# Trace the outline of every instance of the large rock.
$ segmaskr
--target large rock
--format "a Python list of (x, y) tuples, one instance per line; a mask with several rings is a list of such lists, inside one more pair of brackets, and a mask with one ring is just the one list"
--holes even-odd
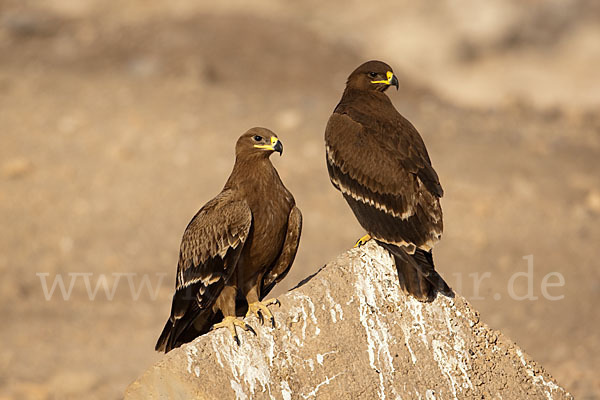
[(220, 329), (198, 338), (191, 343), (169, 353), (127, 388), (125, 399), (322, 399), (337, 398), (370, 399), (425, 399), (482, 398), (515, 399), (530, 398), (553, 399), (573, 398), (544, 369), (533, 361), (516, 345), (500, 333), (489, 328), (479, 320), (479, 314), (459, 295), (452, 299), (440, 295), (431, 303), (421, 303), (401, 292), (393, 261), (386, 251), (372, 241), (360, 248), (351, 250), (323, 268), (305, 283), (281, 297), (281, 308), (274, 307), (277, 328), (261, 326), (255, 316), (247, 319), (257, 332), (256, 337), (248, 332), (241, 332), (241, 346), (236, 346), (228, 330)]

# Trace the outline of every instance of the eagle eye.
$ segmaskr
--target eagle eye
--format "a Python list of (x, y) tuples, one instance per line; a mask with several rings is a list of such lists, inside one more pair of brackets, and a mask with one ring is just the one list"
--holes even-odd
[(253, 137), (254, 141), (258, 142), (262, 141), (263, 138), (260, 136), (256, 135)]
[(375, 78), (377, 75), (377, 73), (373, 72), (369, 72), (368, 74), (371, 78)]

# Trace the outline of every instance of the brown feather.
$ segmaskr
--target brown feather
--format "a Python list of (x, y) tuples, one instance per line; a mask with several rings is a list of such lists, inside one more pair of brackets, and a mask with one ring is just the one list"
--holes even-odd
[[(360, 66), (349, 76), (346, 88), (327, 125), (325, 133), (327, 167), (332, 184), (342, 193), (362, 227), (377, 240), (403, 249), (395, 259), (405, 267), (398, 266), (400, 273), (408, 267), (434, 271), (432, 257), (405, 261), (405, 257), (415, 257), (422, 252), (429, 254), (433, 246), (440, 240), (443, 229), (443, 218), (439, 200), (444, 194), (437, 174), (433, 168), (425, 145), (415, 127), (398, 112), (384, 92), (390, 86), (379, 82), (391, 69), (386, 63), (371, 61)], [(420, 299), (429, 299), (432, 282), (419, 278), (428, 275), (418, 271), (416, 275), (407, 273), (402, 277), (403, 287)], [(379, 78), (371, 78), (373, 73)]]
[(261, 284), (259, 300), (265, 298), (275, 285), (281, 281), (288, 273), (295, 258), (297, 251), (301, 234), (302, 226), (302, 215), (299, 208), (294, 206), (291, 211), (288, 218), (287, 231), (284, 243), (278, 259), (264, 275)]
[[(208, 202), (194, 217), (188, 225), (183, 235), (178, 266), (176, 289), (180, 289), (193, 283), (200, 282), (206, 287), (222, 279), (227, 280), (238, 260), (227, 257), (228, 253), (235, 254), (229, 250), (241, 249), (249, 234), (252, 221), (252, 212), (248, 205), (239, 192), (232, 190), (223, 190), (220, 194)], [(216, 262), (208, 263), (212, 259)]]
[(276, 134), (264, 128), (253, 128), (240, 137), (236, 145), (236, 159), (233, 170), (221, 193), (207, 203), (193, 218), (186, 229), (181, 243), (176, 282), (176, 291), (173, 297), (171, 314), (156, 345), (158, 351), (168, 351), (207, 332), (222, 316), (236, 316), (236, 298), (238, 293), (250, 299), (258, 298), (264, 276), (269, 270), (278, 276), (268, 278), (270, 288), (285, 276), (292, 263), (297, 249), (301, 226), (301, 217), (291, 194), (284, 186), (277, 172), (269, 160), (269, 156), (274, 151), (264, 148)]
[[(426, 153), (412, 159), (403, 157), (398, 149), (411, 146), (400, 147), (400, 143), (408, 139), (402, 139), (402, 130), (395, 135), (385, 134), (387, 125), (381, 121), (379, 130), (369, 130), (346, 115), (334, 113), (330, 118), (325, 135), (327, 155), (327, 164), (331, 181), (344, 195), (362, 226), (370, 233), (381, 232), (383, 236), (372, 235), (383, 240), (396, 241), (405, 241), (430, 248), (440, 239), (443, 229), (442, 214), (439, 198), (443, 193), (436, 179), (433, 192), (420, 178), (419, 173), (426, 165), (434, 172)], [(377, 213), (389, 214), (389, 219), (383, 215), (376, 218), (370, 213), (370, 209)], [(413, 149), (410, 154), (418, 151)]]

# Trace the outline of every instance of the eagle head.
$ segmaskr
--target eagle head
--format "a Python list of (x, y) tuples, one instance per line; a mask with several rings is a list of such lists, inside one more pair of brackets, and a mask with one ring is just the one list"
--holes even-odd
[(386, 90), (391, 86), (395, 86), (398, 90), (399, 84), (398, 79), (394, 74), (392, 68), (384, 62), (373, 60), (364, 63), (354, 70), (350, 75), (347, 82), (347, 87), (350, 88), (362, 90), (369, 90), (382, 92)]

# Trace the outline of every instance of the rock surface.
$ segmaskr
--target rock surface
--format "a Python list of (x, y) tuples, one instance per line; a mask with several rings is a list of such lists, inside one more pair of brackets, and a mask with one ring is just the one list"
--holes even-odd
[(247, 320), (256, 329), (257, 337), (242, 331), (240, 347), (236, 346), (227, 330), (217, 330), (171, 352), (127, 388), (125, 395), (126, 399), (323, 399), (335, 398), (341, 395), (362, 399), (393, 399), (530, 398), (555, 399), (572, 398), (544, 369), (533, 361), (515, 344), (499, 332), (492, 330), (479, 320), (479, 314), (459, 294), (453, 299), (439, 295), (431, 304), (420, 303), (400, 291), (393, 261), (384, 249), (371, 241), (361, 248), (350, 250), (326, 266), (303, 284), (280, 298), (282, 306), (274, 309), (277, 328), (262, 326), (254, 316)]

